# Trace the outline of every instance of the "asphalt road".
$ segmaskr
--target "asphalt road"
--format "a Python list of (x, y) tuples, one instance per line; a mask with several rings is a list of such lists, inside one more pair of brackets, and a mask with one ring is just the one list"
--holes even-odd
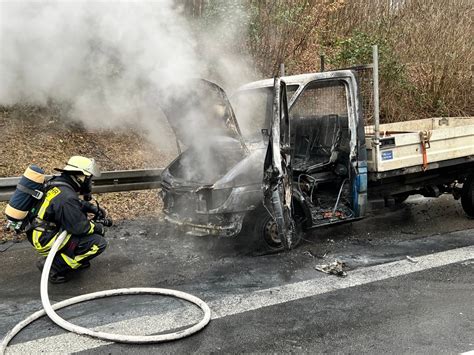
[[(364, 220), (347, 225), (315, 230), (299, 248), (290, 252), (270, 255), (256, 255), (243, 240), (187, 236), (170, 229), (158, 221), (131, 221), (112, 228), (108, 237), (110, 244), (103, 256), (93, 261), (92, 267), (67, 284), (50, 287), (51, 298), (56, 301), (85, 293), (112, 288), (141, 286), (172, 288), (192, 293), (209, 303), (213, 312), (213, 321), (203, 331), (187, 339), (158, 345), (137, 346), (106, 343), (69, 334), (55, 326), (47, 319), (38, 320), (15, 338), (9, 350), (13, 353), (57, 352), (112, 353), (238, 353), (242, 352), (367, 353), (463, 353), (474, 349), (474, 221), (466, 218), (457, 202), (448, 197), (434, 200), (413, 198), (403, 205), (383, 210)], [(77, 324), (115, 331), (149, 334), (182, 327), (198, 320), (201, 312), (181, 301), (150, 296), (124, 297), (91, 302), (62, 311), (63, 317)], [(16, 323), (39, 308), (39, 274), (34, 265), (37, 256), (25, 241), (0, 254), (1, 281), (0, 298), (0, 336), (6, 334)], [(336, 260), (346, 262), (348, 277), (341, 278), (316, 271), (314, 266)]]

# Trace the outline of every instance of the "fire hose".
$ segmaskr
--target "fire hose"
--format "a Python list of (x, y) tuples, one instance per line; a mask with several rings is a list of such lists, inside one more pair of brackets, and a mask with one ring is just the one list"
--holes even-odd
[[(77, 296), (51, 305), (48, 293), (48, 279), (53, 260), (61, 244), (67, 235), (67, 231), (63, 231), (54, 243), (47, 257), (41, 276), (40, 290), (43, 309), (36, 312), (17, 324), (5, 337), (2, 341), (0, 348), (0, 354), (4, 354), (9, 343), (20, 331), (28, 325), (46, 314), (55, 323), (62, 328), (76, 334), (85, 335), (105, 341), (134, 344), (145, 344), (156, 343), (180, 339), (191, 335), (201, 330), (209, 323), (211, 316), (211, 311), (207, 304), (199, 298), (184, 292), (169, 289), (157, 288), (125, 288), (100, 291)], [(185, 300), (196, 305), (203, 311), (204, 315), (201, 321), (190, 327), (185, 329), (170, 333), (154, 335), (132, 335), (116, 334), (98, 331), (75, 325), (61, 318), (55, 311), (75, 304), (106, 297), (124, 295), (137, 295), (139, 294), (149, 294), (169, 296)]]

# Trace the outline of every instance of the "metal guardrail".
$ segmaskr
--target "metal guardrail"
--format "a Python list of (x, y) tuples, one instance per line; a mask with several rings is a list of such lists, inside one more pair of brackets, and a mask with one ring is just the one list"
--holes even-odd
[[(107, 171), (102, 173), (100, 177), (94, 179), (93, 192), (97, 193), (118, 192), (149, 189), (160, 188), (161, 175), (162, 169), (145, 169), (143, 170)], [(5, 178), (0, 178), (0, 201), (8, 201), (13, 193), (20, 177), (9, 177)]]

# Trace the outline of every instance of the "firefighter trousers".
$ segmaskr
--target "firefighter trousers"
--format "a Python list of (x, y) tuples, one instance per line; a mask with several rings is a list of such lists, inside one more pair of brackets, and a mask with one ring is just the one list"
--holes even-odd
[(88, 263), (92, 259), (101, 254), (107, 246), (107, 242), (104, 237), (98, 234), (92, 234), (85, 236), (79, 237), (72, 235), (64, 246), (57, 253), (53, 261), (53, 268), (56, 272), (61, 273), (75, 270)]

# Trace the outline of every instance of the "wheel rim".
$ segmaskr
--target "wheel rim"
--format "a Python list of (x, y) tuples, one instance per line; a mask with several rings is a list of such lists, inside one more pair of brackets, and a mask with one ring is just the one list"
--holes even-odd
[(272, 217), (268, 218), (265, 224), (264, 223), (263, 233), (264, 239), (267, 244), (271, 247), (276, 248), (280, 248), (282, 244), (280, 239), (278, 236), (277, 224), (273, 221)]
[[(278, 231), (276, 222), (274, 221), (272, 217), (268, 216), (262, 227), (261, 232), (261, 238), (262, 236), (267, 246), (271, 249), (279, 249), (283, 248), (283, 244), (278, 236)], [(299, 244), (302, 238), (302, 225), (300, 219), (296, 224), (295, 230), (295, 234), (293, 242), (293, 247)]]

